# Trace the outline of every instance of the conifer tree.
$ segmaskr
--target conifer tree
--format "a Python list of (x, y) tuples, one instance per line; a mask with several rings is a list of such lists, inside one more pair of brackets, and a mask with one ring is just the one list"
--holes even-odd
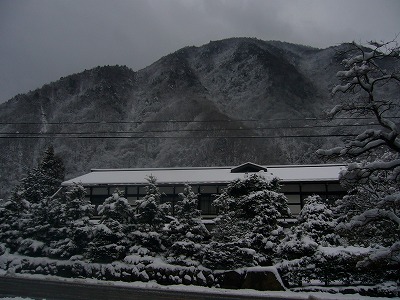
[(113, 195), (105, 200), (104, 204), (98, 207), (98, 213), (100, 217), (100, 223), (94, 226), (93, 238), (88, 247), (88, 258), (93, 261), (98, 262), (110, 262), (121, 259), (126, 255), (129, 249), (130, 242), (127, 234), (128, 229), (133, 222), (134, 215), (131, 207), (126, 199), (116, 192)]
[(69, 258), (75, 255), (83, 255), (92, 237), (93, 226), (90, 220), (93, 216), (94, 211), (94, 207), (85, 196), (86, 192), (83, 186), (77, 184), (71, 187), (66, 191), (64, 200), (62, 204), (62, 211), (59, 217), (62, 221), (59, 228), (57, 228), (58, 234), (54, 236), (49, 246), (49, 255), (54, 257)]
[(62, 160), (54, 154), (54, 150), (51, 145), (45, 152), (37, 167), (30, 170), (26, 176), (14, 190), (11, 196), (2, 209), (1, 216), (2, 226), (1, 233), (4, 237), (5, 241), (10, 241), (9, 245), (14, 251), (17, 250), (22, 253), (38, 255), (46, 254), (46, 245), (55, 233), (55, 229), (61, 221), (59, 217), (61, 208), (60, 197), (53, 195), (60, 190), (60, 185), (64, 177), (64, 168)]
[(184, 192), (179, 194), (180, 199), (175, 205), (175, 219), (171, 222), (169, 227), (170, 233), (172, 240), (181, 241), (185, 240), (192, 241), (197, 243), (201, 242), (209, 237), (209, 233), (201, 219), (201, 212), (198, 208), (198, 195), (193, 192), (191, 186), (185, 184)]
[(170, 206), (168, 203), (161, 203), (161, 194), (157, 185), (157, 181), (154, 176), (150, 176), (147, 178), (148, 184), (146, 187), (146, 194), (142, 199), (138, 201), (136, 220), (137, 222), (137, 230), (130, 235), (130, 238), (136, 246), (130, 249), (130, 253), (141, 252), (151, 251), (153, 254), (163, 252), (165, 251), (165, 235), (164, 233), (166, 224), (169, 223), (168, 213)]
[(12, 197), (16, 197), (27, 200), (31, 203), (37, 203), (46, 197), (50, 197), (59, 190), (61, 184), (64, 179), (64, 175), (65, 169), (61, 158), (54, 154), (54, 150), (52, 146), (49, 146), (44, 153), (37, 167), (30, 170), (26, 176), (17, 187), (15, 192), (13, 193)]
[(201, 217), (201, 212), (198, 208), (198, 196), (193, 192), (191, 187), (186, 183), (184, 190), (184, 192), (179, 194), (180, 199), (175, 206), (175, 219), (169, 224), (168, 237), (168, 244), (171, 244), (168, 250), (168, 260), (170, 263), (190, 266), (194, 264), (198, 265), (201, 258), (203, 247), (202, 242), (210, 237), (208, 230), (202, 222)]
[(147, 231), (153, 231), (158, 232), (164, 225), (167, 221), (168, 210), (170, 206), (167, 204), (161, 204), (161, 198), (162, 194), (161, 194), (157, 185), (157, 181), (154, 176), (150, 176), (147, 178), (148, 184), (146, 187), (146, 195), (140, 200), (138, 200), (138, 209), (137, 220), (139, 225), (142, 230)]
[(3, 243), (5, 247), (10, 249), (12, 253), (17, 250), (22, 239), (24, 232), (24, 228), (26, 228), (26, 224), (28, 221), (27, 217), (30, 207), (30, 203), (24, 199), (14, 194), (19, 192), (15, 189), (12, 195), (9, 200), (4, 203), (0, 208), (0, 243)]
[(335, 246), (340, 243), (339, 238), (335, 233), (336, 222), (332, 210), (328, 208), (327, 204), (322, 200), (320, 196), (314, 195), (305, 199), (305, 204), (297, 218), (297, 224), (290, 229), (278, 247), (278, 257), (282, 258), (291, 259), (301, 258), (305, 256), (311, 256), (317, 249), (318, 245), (327, 246)]
[[(287, 205), (287, 199), (283, 194), (279, 192), (280, 187), (278, 179), (274, 177), (267, 178), (261, 174), (253, 174), (243, 179), (238, 179), (229, 183), (224, 193), (214, 201), (214, 205), (219, 209), (220, 215), (216, 220), (215, 227), (213, 231), (213, 240), (217, 243), (212, 243), (216, 249), (221, 249), (220, 243), (229, 244), (232, 249), (239, 247), (236, 252), (231, 254), (237, 257), (238, 263), (242, 264), (245, 260), (249, 261), (248, 256), (249, 252), (239, 249), (255, 249), (254, 263), (271, 264), (279, 239), (283, 232), (283, 228), (278, 223), (278, 219), (289, 216), (290, 212)], [(240, 254), (241, 250), (244, 255), (241, 260)], [(208, 254), (212, 254), (212, 250)], [(228, 257), (230, 255), (222, 255)]]

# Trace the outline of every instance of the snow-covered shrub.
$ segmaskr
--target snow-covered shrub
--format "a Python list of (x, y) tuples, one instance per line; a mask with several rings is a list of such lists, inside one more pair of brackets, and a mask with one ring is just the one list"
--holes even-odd
[(200, 243), (207, 239), (209, 239), (210, 235), (201, 219), (201, 211), (197, 209), (198, 205), (197, 195), (193, 192), (190, 186), (186, 185), (183, 193), (179, 194), (180, 199), (175, 206), (175, 219), (171, 221), (165, 234), (168, 235), (166, 243), (170, 245), (166, 254), (168, 263), (171, 263), (181, 265), (198, 265), (202, 252), (203, 245)]
[(205, 245), (197, 243), (190, 241), (176, 241), (168, 250), (166, 259), (168, 263), (173, 264), (187, 266), (199, 266), (204, 250)]
[(127, 199), (121, 196), (118, 192), (114, 192), (110, 197), (105, 200), (103, 204), (98, 206), (98, 215), (100, 216), (101, 222), (107, 222), (107, 220), (112, 220), (116, 221), (120, 224), (127, 226), (134, 223), (134, 213), (131, 205), (129, 204)]
[(79, 185), (75, 185), (67, 189), (65, 194), (65, 198), (62, 204), (61, 214), (59, 217), (62, 222), (58, 230), (59, 239), (53, 238), (49, 246), (49, 257), (65, 258), (69, 258), (75, 255), (81, 255), (85, 253), (88, 244), (92, 237), (92, 224), (90, 220), (94, 212), (94, 207), (85, 197), (86, 192), (83, 186)]
[(31, 203), (27, 217), (27, 221), (25, 225), (21, 247), (17, 251), (26, 253), (26, 247), (27, 243), (22, 242), (26, 238), (28, 242), (32, 239), (43, 243), (42, 252), (41, 254), (37, 253), (37, 255), (48, 256), (49, 245), (56, 241), (58, 241), (65, 238), (67, 234), (67, 230), (65, 226), (65, 220), (63, 214), (63, 205), (61, 199), (58, 197), (46, 197), (35, 203)]
[[(399, 183), (393, 177), (393, 171), (381, 170), (375, 170), (373, 175), (367, 183), (363, 181), (352, 182), (350, 194), (345, 196), (342, 200), (337, 201), (336, 213), (339, 215), (339, 223), (336, 229), (346, 240), (349, 245), (360, 245), (366, 247), (371, 247), (375, 249), (362, 263), (366, 267), (369, 263), (371, 268), (378, 268), (388, 276), (396, 270), (400, 270), (400, 249), (399, 245), (400, 235), (400, 200)], [(399, 154), (385, 153), (371, 165), (378, 167), (389, 163), (398, 160)], [(372, 163), (362, 162), (361, 163), (348, 165), (351, 170), (344, 171), (341, 176), (346, 177), (351, 176), (355, 168), (364, 168)]]
[(52, 146), (49, 146), (44, 153), (37, 167), (31, 169), (16, 188), (12, 196), (20, 199), (24, 199), (31, 203), (37, 203), (44, 198), (52, 196), (59, 190), (61, 183), (64, 179), (64, 171), (65, 171), (62, 159), (55, 154)]
[(131, 207), (128, 203), (127, 199), (120, 197), (119, 193), (114, 193), (113, 195), (105, 200), (104, 204), (98, 207), (98, 213), (100, 217), (100, 224), (94, 226), (93, 238), (88, 247), (88, 260), (99, 262), (110, 262), (124, 258), (128, 251), (130, 244), (127, 234), (132, 228), (134, 219), (134, 215)]
[(175, 207), (175, 219), (171, 221), (168, 227), (168, 232), (169, 240), (173, 242), (187, 240), (187, 241), (200, 242), (209, 238), (211, 236), (203, 223), (202, 224), (201, 216), (201, 212), (198, 208), (198, 199), (196, 194), (194, 193), (189, 185), (185, 185), (184, 192), (179, 194), (180, 200), (176, 202)]
[(46, 247), (45, 243), (35, 240), (28, 238), (22, 240), (18, 249), (18, 252), (23, 255), (31, 256), (35, 257), (36, 256), (41, 256), (45, 255)]
[[(13, 252), (17, 250), (19, 246), (20, 242), (23, 238), (25, 226), (28, 220), (27, 216), (30, 204), (26, 200), (16, 196), (12, 196), (8, 202), (7, 200), (1, 208), (0, 206), (0, 241), (8, 248)], [(14, 190), (14, 194), (18, 192)]]
[(213, 204), (219, 209), (220, 215), (216, 219), (215, 226), (212, 233), (214, 241), (221, 243), (236, 243), (246, 248), (252, 248), (264, 256), (263, 264), (271, 262), (283, 231), (281, 227), (278, 223), (278, 219), (290, 215), (287, 203), (287, 199), (283, 194), (278, 192), (280, 187), (277, 177), (265, 177), (261, 174), (252, 174), (246, 178), (235, 180), (229, 183), (224, 193), (215, 200)]
[(125, 235), (121, 232), (122, 228), (120, 230), (116, 229), (120, 226), (116, 220), (113, 225), (110, 221), (109, 224), (112, 228), (111, 230), (107, 225), (103, 224), (99, 224), (94, 226), (93, 239), (88, 245), (88, 250), (87, 257), (90, 261), (104, 263), (111, 262), (116, 260), (120, 260), (124, 258), (127, 252), (128, 244)]
[(335, 233), (335, 228), (336, 224), (333, 213), (319, 196), (314, 195), (305, 199), (305, 204), (297, 218), (297, 224), (292, 227), (286, 234), (285, 238), (280, 243), (277, 250), (278, 256), (280, 259), (284, 258), (290, 260), (307, 256), (312, 256), (320, 245), (324, 246), (331, 245), (339, 245), (339, 238)]
[(29, 246), (32, 240), (34, 240), (48, 244), (55, 235), (57, 238), (57, 228), (60, 221), (59, 218), (61, 207), (59, 197), (54, 195), (60, 189), (60, 185), (64, 177), (64, 168), (62, 160), (55, 154), (52, 146), (47, 148), (37, 167), (30, 170), (27, 174), (14, 189), (9, 200), (0, 209), (0, 238), (12, 252), (17, 251), (21, 245), (21, 251), (26, 253), (31, 252), (35, 255), (40, 255), (39, 250), (45, 254), (46, 244), (39, 248)]
[(205, 246), (203, 255), (202, 260), (202, 265), (208, 268), (215, 270), (230, 270), (239, 268), (244, 267), (255, 266), (257, 265), (256, 258), (256, 251), (252, 249), (247, 248), (243, 248), (234, 243), (224, 243), (212, 242)]
[(146, 194), (142, 199), (137, 201), (138, 205), (137, 209), (138, 211), (136, 216), (138, 224), (140, 230), (144, 232), (152, 232), (150, 231), (160, 232), (161, 230), (167, 222), (167, 217), (169, 209), (169, 204), (161, 204), (161, 194), (157, 185), (157, 181), (155, 177), (151, 176), (147, 177), (148, 184), (146, 187)]
[(303, 234), (308, 236), (316, 242), (324, 246), (329, 245), (337, 245), (339, 242), (339, 237), (335, 235), (336, 220), (332, 211), (327, 204), (319, 195), (313, 195), (315, 196), (310, 196), (305, 199), (305, 204), (300, 213), (298, 217), (298, 225), (297, 229), (303, 233)]
[[(129, 238), (134, 246), (129, 249), (130, 254), (136, 253), (134, 254), (156, 255), (160, 253), (165, 251), (165, 247), (163, 244), (163, 239), (161, 234), (157, 232), (152, 231), (148, 232), (137, 231), (129, 233)], [(136, 251), (141, 251), (139, 252)]]
[(319, 245), (307, 235), (303, 235), (301, 231), (297, 231), (295, 232), (291, 231), (288, 236), (284, 238), (278, 247), (277, 254), (280, 259), (286, 259), (291, 260), (299, 258), (312, 256), (316, 251)]
[(372, 268), (361, 263), (374, 252), (375, 249), (355, 247), (346, 247), (340, 246), (338, 247), (320, 247), (312, 256), (290, 261), (284, 261), (278, 265), (279, 272), (288, 286), (300, 286), (304, 283), (308, 283), (312, 281), (318, 281), (326, 285), (337, 284), (347, 285), (352, 284), (374, 284), (390, 280), (398, 280), (399, 272), (397, 268), (390, 271), (378, 265)]
[[(339, 217), (340, 226), (339, 227), (341, 235), (345, 237), (349, 243), (357, 244), (365, 246), (381, 245), (387, 247), (398, 241), (400, 237), (400, 230), (399, 223), (396, 219), (400, 214), (400, 202), (399, 183), (394, 180), (390, 171), (376, 170), (373, 177), (366, 183), (363, 181), (350, 182), (346, 181), (347, 176), (351, 176), (354, 169), (362, 169), (371, 163), (364, 161), (357, 164), (349, 164), (350, 170), (342, 171), (341, 176), (350, 191), (349, 194), (336, 202), (335, 212)], [(399, 154), (385, 153), (378, 158), (373, 163), (376, 167), (390, 163), (394, 160), (399, 160)]]

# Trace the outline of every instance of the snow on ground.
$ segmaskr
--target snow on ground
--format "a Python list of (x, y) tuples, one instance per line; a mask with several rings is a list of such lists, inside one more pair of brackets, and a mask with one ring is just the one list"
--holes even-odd
[[(373, 297), (363, 296), (357, 294), (351, 295), (337, 294), (333, 294), (321, 292), (299, 292), (285, 291), (281, 292), (252, 290), (248, 289), (236, 290), (217, 288), (212, 288), (196, 286), (176, 285), (165, 286), (158, 284), (155, 282), (135, 282), (107, 281), (91, 279), (69, 278), (65, 278), (61, 277), (30, 274), (13, 274), (12, 276), (23, 278), (40, 279), (49, 279), (57, 281), (72, 282), (83, 284), (94, 284), (115, 286), (140, 288), (147, 289), (153, 289), (188, 292), (195, 292), (205, 294), (241, 296), (247, 296), (251, 295), (256, 296), (272, 297), (284, 299), (293, 298), (295, 297), (300, 300), (374, 300), (372, 299), (387, 300), (400, 299), (400, 298)], [(29, 298), (9, 298), (0, 298), (2, 300), (6, 299), (21, 300), (19, 299), (32, 300)], [(6, 272), (3, 269), (0, 276), (7, 276)]]
[(29, 298), (13, 297), (7, 297), (5, 298), (0, 298), (2, 300), (33, 300), (35, 299)]

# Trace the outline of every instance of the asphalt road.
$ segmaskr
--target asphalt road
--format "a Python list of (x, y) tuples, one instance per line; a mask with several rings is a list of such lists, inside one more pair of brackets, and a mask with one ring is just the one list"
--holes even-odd
[(217, 300), (230, 299), (234, 300), (249, 299), (268, 299), (273, 300), (278, 299), (282, 300), (282, 298), (266, 297), (259, 297), (252, 295), (246, 296), (226, 295), (192, 292), (132, 287), (118, 286), (72, 282), (66, 282), (48, 279), (49, 280), (8, 277), (0, 277), (0, 296), (13, 296), (28, 297), (37, 299), (60, 300), (67, 300), (71, 299), (76, 300), (80, 299), (113, 300), (137, 299), (144, 300), (155, 300), (159, 299), (166, 300)]

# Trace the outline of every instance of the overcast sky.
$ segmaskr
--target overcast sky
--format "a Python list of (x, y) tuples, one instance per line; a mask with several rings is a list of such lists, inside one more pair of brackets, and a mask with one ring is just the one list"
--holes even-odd
[(136, 71), (147, 66), (163, 56), (186, 46), (200, 46), (210, 41), (233, 37), (254, 37), (265, 40), (279, 40), (322, 48), (350, 41), (364, 42), (368, 40), (392, 40), (400, 31), (400, 0), (111, 0), (0, 0), (0, 103), (19, 93), (25, 93), (64, 76), (101, 65), (127, 65)]

